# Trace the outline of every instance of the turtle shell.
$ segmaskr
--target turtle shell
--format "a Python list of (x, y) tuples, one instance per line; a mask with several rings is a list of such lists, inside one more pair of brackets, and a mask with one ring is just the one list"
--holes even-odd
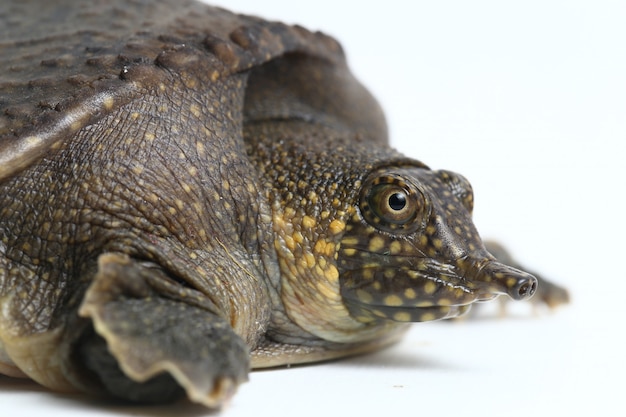
[(129, 101), (136, 100), (153, 88), (159, 88), (167, 71), (190, 75), (187, 87), (193, 90), (198, 74), (202, 74), (205, 82), (215, 82), (264, 63), (287, 53), (308, 54), (343, 65), (345, 61), (341, 48), (335, 40), (320, 33), (313, 33), (300, 27), (237, 14), (193, 1), (168, 0), (157, 2), (139, 0), (98, 2), (81, 2), (70, 0), (43, 2), (28, 0), (3, 2), (0, 6), (0, 156), (0, 181), (15, 174), (39, 160), (46, 152), (72, 140), (74, 133), (114, 112)]

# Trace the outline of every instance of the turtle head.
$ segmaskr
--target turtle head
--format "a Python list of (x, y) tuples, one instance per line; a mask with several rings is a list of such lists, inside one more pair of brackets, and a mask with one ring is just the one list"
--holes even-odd
[(420, 167), (401, 167), (374, 170), (362, 183), (356, 206), (342, 236), (337, 260), (341, 295), (350, 314), (357, 320), (366, 323), (388, 320), (407, 322), (425, 321), (455, 317), (464, 314), (473, 302), (486, 301), (504, 293), (517, 301), (531, 297), (536, 290), (537, 280), (531, 275), (498, 262), (486, 250), (472, 222), (473, 196), (470, 184), (463, 176), (447, 171), (434, 171)]

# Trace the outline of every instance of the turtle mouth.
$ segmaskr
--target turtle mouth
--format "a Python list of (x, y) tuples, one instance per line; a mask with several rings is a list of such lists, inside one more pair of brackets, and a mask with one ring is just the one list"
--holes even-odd
[(492, 300), (501, 294), (507, 294), (516, 300), (530, 296), (536, 286), (536, 279), (527, 274), (514, 278), (515, 270), (505, 270), (506, 266), (491, 261), (480, 263), (469, 269), (462, 269), (455, 265), (443, 264), (432, 259), (424, 259), (417, 265), (402, 267), (381, 267), (381, 265), (345, 271), (341, 275), (341, 293), (344, 303), (353, 317), (362, 322), (378, 321), (382, 319), (404, 322), (421, 322), (459, 317), (467, 313), (473, 303)]
[(421, 307), (403, 307), (373, 306), (360, 304), (358, 307), (353, 305), (350, 309), (352, 311), (358, 311), (356, 317), (359, 321), (368, 322), (376, 321), (381, 319), (402, 322), (420, 322), (440, 320), (460, 317), (466, 314), (471, 308), (471, 304), (463, 305), (443, 306)]

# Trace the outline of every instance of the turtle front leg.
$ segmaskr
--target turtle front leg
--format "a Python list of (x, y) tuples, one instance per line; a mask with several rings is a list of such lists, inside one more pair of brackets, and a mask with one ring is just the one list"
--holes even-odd
[(93, 327), (81, 337), (75, 352), (86, 368), (95, 374), (107, 391), (117, 397), (137, 402), (167, 402), (185, 393), (191, 400), (214, 408), (219, 407), (233, 395), (238, 385), (247, 380), (250, 365), (248, 347), (224, 319), (211, 311), (217, 311), (208, 299), (195, 291), (174, 283), (158, 268), (133, 260), (123, 254), (109, 253), (100, 256), (97, 275), (87, 291), (79, 312), (80, 316), (91, 319)]

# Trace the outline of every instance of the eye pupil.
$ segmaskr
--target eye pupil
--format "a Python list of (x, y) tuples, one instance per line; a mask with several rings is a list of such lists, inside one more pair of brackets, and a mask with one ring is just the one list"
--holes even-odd
[(407, 203), (406, 196), (402, 193), (393, 193), (389, 198), (388, 202), (389, 206), (391, 209), (396, 211), (400, 211), (405, 208)]

